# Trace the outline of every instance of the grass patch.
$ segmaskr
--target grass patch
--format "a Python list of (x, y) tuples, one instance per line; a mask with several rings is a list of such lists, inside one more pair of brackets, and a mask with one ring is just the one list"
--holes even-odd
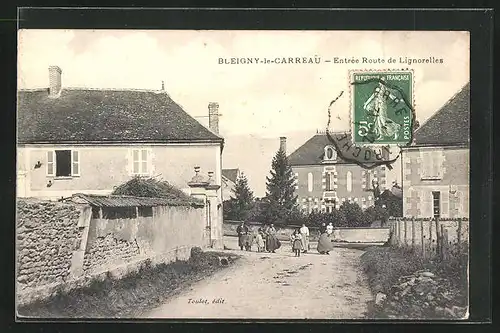
[(177, 261), (167, 264), (160, 264), (153, 267), (148, 261), (136, 272), (127, 275), (120, 279), (113, 279), (110, 275), (102, 281), (95, 279), (85, 288), (75, 289), (66, 293), (59, 291), (49, 299), (33, 303), (19, 308), (18, 312), (20, 316), (48, 318), (128, 318), (137, 317), (142, 313), (160, 305), (173, 295), (194, 283), (228, 266), (220, 264), (219, 257), (228, 258), (231, 263), (240, 257), (233, 254), (213, 252), (204, 252), (198, 248), (193, 248), (190, 259), (186, 261)]

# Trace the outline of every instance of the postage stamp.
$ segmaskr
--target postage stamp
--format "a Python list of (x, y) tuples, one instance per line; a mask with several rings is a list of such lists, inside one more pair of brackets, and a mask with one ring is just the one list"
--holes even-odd
[(351, 92), (351, 109), (353, 142), (363, 144), (385, 144), (406, 145), (410, 143), (412, 139), (414, 119), (413, 96), (414, 85), (413, 80), (413, 70), (386, 70), (384, 71), (354, 71), (350, 72)]

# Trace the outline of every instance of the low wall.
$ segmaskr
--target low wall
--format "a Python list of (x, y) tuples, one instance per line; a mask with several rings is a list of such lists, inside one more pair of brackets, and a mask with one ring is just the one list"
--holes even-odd
[(154, 262), (167, 262), (189, 258), (191, 247), (204, 247), (205, 216), (203, 207), (199, 208), (188, 206), (167, 206), (153, 207), (153, 216), (128, 219), (91, 219), (89, 206), (72, 203), (50, 202), (32, 199), (19, 199), (17, 207), (17, 282), (18, 304), (25, 304), (34, 300), (49, 296), (55, 288), (72, 288), (80, 285), (92, 277), (110, 273), (116, 277), (136, 268), (143, 262), (148, 259)]
[[(383, 243), (388, 241), (390, 232), (389, 227), (377, 227), (373, 228), (334, 228), (333, 240), (339, 242), (366, 243)], [(225, 236), (237, 236), (236, 229), (242, 222), (236, 221), (224, 221), (223, 228)], [(287, 226), (283, 227), (277, 226), (277, 235), (280, 240), (289, 240), (291, 234), (296, 228), (300, 228), (300, 226)], [(319, 237), (319, 228), (315, 227), (309, 227), (310, 233), (310, 241), (317, 241)], [(259, 227), (263, 226), (261, 223), (251, 222), (246, 223), (252, 231), (256, 231)]]
[(357, 243), (384, 243), (389, 240), (390, 228), (376, 227), (374, 228), (339, 228), (334, 230), (333, 236), (333, 240), (338, 242)]
[(80, 206), (55, 202), (48, 202), (32, 199), (24, 199), (17, 202), (16, 232), (17, 236), (16, 248), (17, 258), (17, 278), (18, 286), (22, 289), (35, 286), (65, 281), (69, 276), (73, 252), (78, 245), (83, 231), (78, 226), (78, 222), (82, 213)]

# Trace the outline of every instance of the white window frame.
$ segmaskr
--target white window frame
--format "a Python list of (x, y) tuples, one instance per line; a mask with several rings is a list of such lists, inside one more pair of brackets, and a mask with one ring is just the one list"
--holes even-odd
[[(337, 160), (337, 153), (334, 147), (332, 146), (326, 146), (324, 149), (324, 160), (327, 161), (333, 161)], [(332, 157), (330, 158), (328, 158), (328, 151), (332, 150)]]
[[(152, 156), (151, 150), (147, 148), (132, 148), (130, 151), (130, 161), (131, 165), (130, 169), (132, 175), (137, 176), (147, 176), (151, 174), (152, 168), (151, 158)], [(137, 161), (134, 157), (135, 152), (137, 152), (138, 157)], [(136, 161), (138, 164), (138, 170), (135, 169), (135, 165)], [(146, 171), (143, 170), (144, 166), (144, 162), (146, 165)], [(144, 153), (147, 154), (144, 160)]]
[(346, 176), (346, 186), (347, 192), (352, 192), (352, 173), (351, 171), (347, 171)]
[[(73, 149), (55, 149), (51, 150), (48, 150), (46, 156), (47, 160), (46, 175), (50, 177), (58, 178), (79, 177), (81, 173), (81, 156), (80, 151)], [(57, 176), (57, 163), (56, 152), (59, 151), (70, 151), (71, 160), (70, 161), (70, 176)], [(75, 164), (78, 166), (75, 168)], [(49, 169), (53, 169), (50, 171)]]
[(311, 192), (313, 191), (314, 187), (314, 177), (311, 171), (310, 173), (309, 171), (308, 176), (308, 191)]

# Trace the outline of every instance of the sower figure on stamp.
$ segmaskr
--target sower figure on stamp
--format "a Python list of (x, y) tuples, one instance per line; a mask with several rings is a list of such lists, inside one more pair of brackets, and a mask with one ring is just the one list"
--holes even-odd
[(368, 113), (374, 117), (374, 121), (372, 130), (375, 135), (375, 141), (385, 137), (393, 137), (393, 139), (397, 141), (400, 128), (400, 125), (391, 120), (387, 115), (387, 96), (391, 94), (387, 89), (384, 84), (380, 83), (368, 100), (364, 103), (363, 107)]

